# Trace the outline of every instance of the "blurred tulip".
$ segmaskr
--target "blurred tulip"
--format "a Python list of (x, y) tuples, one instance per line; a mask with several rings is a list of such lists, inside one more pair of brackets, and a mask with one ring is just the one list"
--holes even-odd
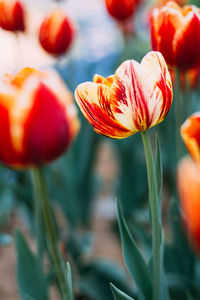
[(197, 89), (199, 83), (200, 75), (200, 67), (198, 64), (198, 66), (189, 70), (188, 71), (186, 75), (186, 77), (189, 83), (189, 87), (192, 89)]
[(200, 163), (200, 112), (196, 112), (196, 113), (192, 115), (185, 121), (181, 127), (181, 135), (186, 146), (191, 155), (196, 162)]
[(61, 55), (67, 52), (67, 51), (71, 45), (74, 38), (74, 28), (71, 22), (67, 16), (60, 10), (56, 10), (44, 19), (40, 27), (39, 34), (39, 40), (42, 47), (49, 53), (53, 55)]
[(170, 1), (164, 7), (158, 8), (153, 9), (150, 22), (151, 24), (151, 39), (153, 51), (154, 50), (160, 51), (163, 55), (166, 61), (169, 65), (177, 67), (182, 70), (188, 69), (197, 64), (200, 58), (200, 11), (197, 7), (193, 6), (185, 6), (182, 8), (174, 2)]
[[(187, 70), (184, 72), (185, 71), (180, 72), (180, 79), (181, 89), (184, 90), (188, 88), (193, 89), (195, 89), (194, 90), (198, 88), (199, 81), (200, 77), (200, 67), (199, 65), (195, 67)], [(169, 68), (169, 70), (173, 85), (175, 85), (176, 82), (175, 77), (175, 71), (173, 68)]]
[(194, 163), (190, 157), (184, 157), (180, 162), (178, 166), (177, 178), (178, 188), (181, 204), (184, 219), (188, 233), (188, 235), (194, 247), (199, 254), (200, 252), (200, 170), (199, 165)]
[(94, 82), (86, 82), (79, 85), (75, 92), (75, 98), (83, 114), (88, 121), (94, 128), (97, 133), (113, 138), (119, 139), (127, 137), (139, 131), (144, 131), (153, 126), (161, 122), (167, 114), (172, 104), (172, 88), (171, 79), (165, 62), (161, 54), (157, 52), (150, 52), (145, 56), (140, 64), (133, 60), (128, 60), (121, 64), (114, 75), (107, 78), (97, 75), (94, 76)]
[[(163, 6), (169, 2), (169, 0), (157, 0), (156, 2), (156, 6), (160, 6), (159, 7)], [(175, 2), (179, 5), (182, 6), (186, 4), (186, 1), (184, 0), (170, 0), (174, 2)]]
[(15, 167), (28, 167), (36, 165), (40, 165), (50, 162), (58, 157), (65, 151), (76, 134), (79, 127), (79, 123), (76, 114), (76, 110), (73, 101), (72, 96), (56, 73), (50, 71), (42, 72), (29, 68), (25, 68), (15, 76), (7, 75), (1, 84), (0, 91), (0, 161), (5, 164)]
[(136, 3), (137, 5), (138, 0), (105, 0), (106, 7), (108, 11), (108, 12), (111, 16), (119, 21), (123, 21), (127, 19), (133, 15), (135, 9)]
[(8, 31), (23, 31), (25, 30), (24, 17), (24, 9), (20, 0), (0, 0), (0, 27)]

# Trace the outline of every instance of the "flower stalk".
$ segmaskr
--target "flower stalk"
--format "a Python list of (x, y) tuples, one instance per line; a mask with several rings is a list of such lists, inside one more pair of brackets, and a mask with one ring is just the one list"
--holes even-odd
[(31, 176), (33, 185), (34, 195), (34, 206), (35, 224), (35, 231), (36, 239), (37, 251), (37, 255), (39, 263), (42, 263), (42, 241), (43, 237), (42, 232), (42, 216), (41, 205), (40, 196), (38, 188), (39, 183), (38, 181), (38, 177), (35, 171), (35, 169), (34, 169), (32, 170), (31, 171)]
[(161, 264), (161, 252), (160, 248), (161, 242), (161, 230), (159, 218), (159, 209), (158, 198), (157, 181), (155, 169), (155, 165), (153, 155), (152, 149), (148, 133), (148, 131), (141, 132), (144, 148), (146, 160), (147, 172), (148, 181), (149, 195), (149, 200), (150, 210), (152, 229), (152, 233), (153, 255), (153, 295), (152, 300), (159, 300), (160, 298)]
[[(38, 197), (39, 195), (39, 200), (41, 204), (42, 215), (44, 220), (45, 229), (45, 233), (47, 241), (47, 245), (52, 259), (57, 277), (63, 300), (72, 300), (71, 294), (69, 290), (68, 291), (68, 286), (67, 273), (65, 269), (65, 264), (60, 252), (54, 218), (52, 209), (51, 204), (49, 200), (46, 184), (42, 168), (33, 168), (32, 171), (33, 182), (35, 191), (35, 196)], [(39, 246), (39, 237), (38, 239), (38, 248)], [(39, 230), (38, 227), (37, 234)], [(39, 216), (39, 211), (38, 214)]]
[(176, 135), (176, 158), (177, 162), (180, 158), (181, 156), (181, 145), (180, 128), (182, 120), (182, 113), (181, 96), (181, 89), (180, 76), (180, 72), (178, 68), (176, 68), (176, 76), (175, 93), (175, 117)]

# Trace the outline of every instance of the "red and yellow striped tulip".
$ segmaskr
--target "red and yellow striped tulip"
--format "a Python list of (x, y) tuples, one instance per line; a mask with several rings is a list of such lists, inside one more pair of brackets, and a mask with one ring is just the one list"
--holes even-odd
[(181, 127), (181, 135), (185, 144), (187, 148), (194, 160), (198, 163), (200, 163), (200, 112), (197, 112), (189, 117), (183, 124)]
[(60, 55), (64, 54), (68, 50), (71, 45), (74, 38), (74, 28), (71, 21), (70, 20), (61, 10), (56, 10), (46, 17), (43, 21), (40, 27), (39, 34), (39, 39), (40, 43), (44, 50), (53, 55)]
[(190, 157), (184, 157), (180, 162), (178, 167), (177, 178), (178, 187), (181, 204), (184, 219), (188, 234), (189, 239), (190, 239), (193, 246), (198, 253), (200, 253), (200, 170), (199, 165), (194, 162)]
[(134, 0), (105, 0), (106, 7), (108, 12), (111, 16), (119, 21), (123, 21), (127, 19), (132, 16), (135, 10), (135, 6), (136, 6), (138, 1)]
[(114, 75), (105, 78), (95, 74), (93, 82), (86, 82), (79, 85), (75, 92), (75, 98), (83, 114), (88, 121), (94, 128), (97, 133), (113, 138), (119, 139), (127, 137), (139, 131), (144, 131), (153, 126), (161, 122), (167, 114), (171, 106), (173, 97), (171, 79), (164, 59), (159, 52), (150, 52), (145, 56), (140, 64), (133, 60), (128, 60), (121, 64)]
[(0, 86), (0, 161), (5, 164), (14, 167), (30, 167), (36, 165), (41, 165), (52, 161), (62, 154), (67, 148), (75, 136), (79, 127), (79, 123), (76, 114), (76, 109), (74, 105), (72, 96), (58, 75), (52, 71), (41, 72), (30, 68), (25, 68), (15, 75), (6, 75)]
[(20, 0), (0, 0), (0, 27), (8, 31), (23, 31), (25, 30), (24, 17), (24, 9)]
[(192, 67), (199, 62), (200, 58), (200, 11), (197, 7), (193, 6), (185, 6), (181, 8), (177, 3), (170, 1), (164, 7), (158, 8), (153, 9), (150, 20), (151, 28), (151, 37), (152, 49), (161, 52), (165, 59), (168, 65), (177, 67), (182, 70), (188, 69)]

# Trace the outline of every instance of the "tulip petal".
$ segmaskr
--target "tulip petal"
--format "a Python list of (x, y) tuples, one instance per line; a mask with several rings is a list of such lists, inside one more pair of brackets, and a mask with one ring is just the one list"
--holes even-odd
[(115, 74), (114, 81), (112, 87), (115, 91), (115, 101), (112, 105), (112, 109), (117, 119), (132, 132), (143, 131), (162, 121), (171, 107), (172, 97), (172, 89), (170, 76), (165, 62), (161, 54), (155, 52), (151, 52), (142, 60), (141, 65), (132, 60), (124, 62), (118, 69)]
[(185, 144), (194, 160), (199, 163), (200, 163), (200, 112), (197, 112), (191, 116), (185, 121), (181, 127), (181, 135)]
[(173, 49), (172, 42), (176, 33), (177, 28), (181, 28), (183, 25), (183, 17), (181, 13), (180, 7), (174, 2), (168, 2), (165, 6), (160, 9), (156, 8), (153, 12), (151, 18), (151, 34), (152, 50), (156, 50), (161, 52), (165, 58), (168, 64), (173, 65), (174, 63), (174, 54)]
[(13, 100), (7, 94), (6, 96), (1, 94), (0, 97), (0, 126), (1, 130), (0, 149), (0, 153), (1, 161), (2, 161), (6, 164), (13, 164), (13, 165), (17, 163), (18, 159), (17, 155), (13, 147), (10, 131), (10, 119), (8, 107), (5, 103), (6, 99), (8, 100), (6, 101)]
[(115, 96), (111, 88), (106, 85), (87, 82), (86, 83), (80, 84), (77, 88), (75, 92), (75, 97), (78, 104), (83, 114), (88, 121), (94, 128), (97, 133), (113, 138), (124, 138), (130, 136), (131, 132), (117, 120), (113, 114), (111, 107), (111, 103), (116, 101), (114, 98)]
[(184, 68), (191, 68), (197, 61), (199, 56), (200, 42), (200, 16), (198, 12), (194, 10), (189, 12), (187, 16), (185, 16), (184, 25), (178, 29), (174, 37), (173, 46), (175, 59), (177, 66), (181, 66), (180, 67), (184, 66)]
[(191, 158), (186, 156), (187, 157), (182, 158), (178, 165), (177, 180), (179, 193), (183, 215), (185, 223), (188, 233), (188, 235), (194, 247), (199, 254), (200, 252), (200, 170), (199, 165), (194, 162)]

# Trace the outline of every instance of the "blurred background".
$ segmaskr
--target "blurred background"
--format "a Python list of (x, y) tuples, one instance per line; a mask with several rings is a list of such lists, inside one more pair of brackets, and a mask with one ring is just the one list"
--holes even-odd
[[(64, 257), (71, 263), (76, 300), (108, 300), (112, 299), (109, 283), (113, 282), (118, 287), (134, 297), (136, 292), (134, 284), (130, 279), (123, 262), (118, 228), (116, 218), (115, 199), (119, 200), (131, 230), (148, 260), (150, 256), (151, 244), (151, 232), (149, 226), (147, 183), (145, 161), (141, 139), (138, 134), (124, 140), (116, 141), (97, 135), (80, 113), (81, 129), (69, 152), (45, 169), (60, 233), (60, 248)], [(16, 33), (0, 30), (0, 73), (1, 77), (6, 73), (12, 73), (26, 66), (43, 69), (54, 67), (60, 74), (72, 93), (80, 82), (92, 80), (95, 73), (105, 76), (112, 75), (123, 60), (131, 58), (139, 61), (150, 50), (149, 17), (152, 7), (160, 2), (143, 0), (138, 5), (135, 13), (126, 30), (108, 14), (103, 0), (76, 0), (56, 1), (50, 0), (30, 1), (23, 1), (26, 11), (26, 32)], [(155, 147), (155, 136), (158, 131), (161, 141), (163, 164), (163, 219), (166, 243), (165, 259), (168, 284), (172, 299), (200, 299), (200, 292), (198, 282), (200, 275), (199, 263), (188, 244), (180, 218), (178, 204), (174, 192), (176, 184), (173, 124), (174, 124), (173, 108), (164, 122), (150, 131), (152, 142)], [(14, 236), (16, 228), (20, 228), (28, 240), (31, 250), (35, 250), (34, 235), (33, 194), (29, 172), (12, 170), (0, 165), (0, 299), (13, 300), (21, 299), (16, 277), (16, 260)], [(40, 24), (45, 16), (58, 7), (62, 9), (74, 24), (75, 30), (75, 38), (69, 51), (61, 57), (57, 58), (45, 52), (40, 45), (38, 37)], [(198, 87), (191, 92), (192, 96), (189, 108), (190, 113), (199, 109), (199, 91)], [(46, 264), (49, 284), (54, 281), (54, 275)], [(51, 288), (51, 300), (60, 299), (56, 290)], [(26, 264), (26, 257), (22, 255), (22, 263)], [(194, 298), (188, 298), (190, 294)]]

